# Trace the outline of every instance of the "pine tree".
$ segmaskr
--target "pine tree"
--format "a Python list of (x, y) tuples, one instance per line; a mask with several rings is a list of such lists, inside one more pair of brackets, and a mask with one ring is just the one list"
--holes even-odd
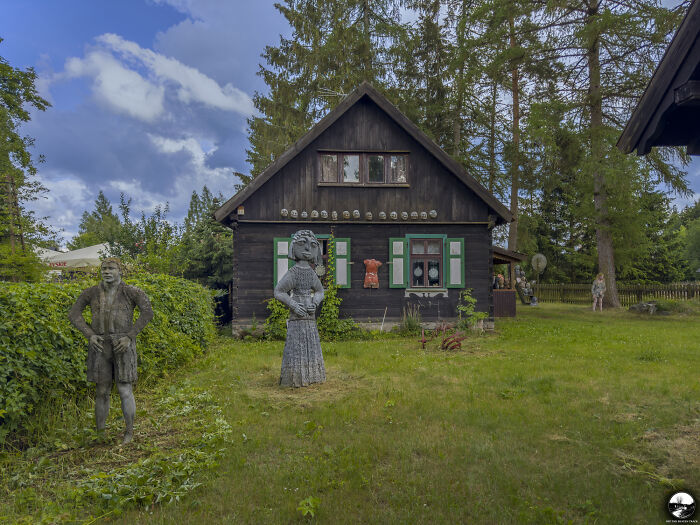
[(79, 226), (78, 235), (73, 238), (67, 245), (69, 249), (73, 250), (103, 243), (115, 242), (118, 236), (121, 225), (119, 218), (113, 211), (111, 204), (104, 194), (102, 190), (100, 190), (97, 197), (94, 210), (91, 213), (84, 211)]
[(27, 203), (39, 198), (46, 190), (34, 177), (37, 171), (30, 149), (34, 142), (32, 138), (20, 135), (20, 126), (30, 120), (30, 109), (46, 110), (51, 105), (39, 95), (35, 87), (36, 74), (32, 68), (24, 70), (12, 67), (4, 58), (0, 58), (0, 279), (11, 280), (34, 280), (41, 274), (41, 265), (32, 248), (46, 241), (55, 242), (55, 232), (26, 207)]
[(261, 65), (259, 73), (269, 88), (269, 94), (255, 93), (254, 104), (260, 114), (249, 119), (249, 140), (248, 161), (252, 166), (251, 175), (256, 176), (262, 171), (361, 82), (367, 80), (381, 90), (388, 78), (387, 61), (388, 49), (399, 19), (398, 0), (331, 0), (320, 2), (309, 0), (285, 0), (284, 4), (276, 4), (277, 9), (286, 17), (292, 29), (292, 35), (289, 39), (282, 37), (278, 47), (268, 46), (263, 54), (266, 65)]
[(200, 195), (195, 191), (192, 196), (178, 253), (176, 266), (185, 278), (193, 280), (215, 289), (227, 289), (230, 285), (232, 278), (233, 244), (232, 231), (215, 220), (212, 213), (219, 208), (224, 200), (222, 195), (213, 196), (205, 185)]

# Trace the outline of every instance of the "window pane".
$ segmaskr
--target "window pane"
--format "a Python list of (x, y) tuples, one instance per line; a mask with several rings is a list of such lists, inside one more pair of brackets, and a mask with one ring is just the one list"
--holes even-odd
[(406, 183), (407, 159), (407, 155), (392, 155), (390, 163), (390, 182), (397, 183)]
[(424, 286), (424, 260), (412, 260), (412, 286), (417, 287)]
[(424, 241), (414, 241), (412, 244), (412, 253), (415, 254), (424, 254), (425, 252), (425, 248)]
[(384, 155), (368, 155), (368, 178), (369, 182), (381, 183), (384, 182)]
[(343, 182), (359, 182), (359, 155), (343, 155)]
[(337, 155), (321, 155), (321, 182), (338, 182), (338, 172)]
[(427, 253), (432, 254), (440, 254), (441, 252), (440, 248), (441, 242), (442, 241), (435, 240), (431, 240), (429, 241), (428, 242), (428, 249)]
[(435, 260), (428, 260), (428, 282), (429, 286), (440, 286), (440, 265), (439, 261)]

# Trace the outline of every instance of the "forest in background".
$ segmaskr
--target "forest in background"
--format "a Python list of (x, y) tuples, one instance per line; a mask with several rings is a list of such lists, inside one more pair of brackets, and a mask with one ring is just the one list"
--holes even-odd
[[(527, 254), (543, 253), (549, 261), (543, 282), (588, 282), (599, 269), (608, 276), (611, 301), (617, 278), (626, 282), (670, 282), (696, 279), (700, 260), (700, 201), (679, 211), (672, 206), (674, 196), (690, 197), (685, 167), (690, 159), (678, 148), (658, 148), (646, 157), (622, 154), (614, 144), (687, 9), (689, 1), (667, 9), (659, 2), (643, 0), (528, 1), (464, 0), (286, 0), (276, 6), (290, 24), (291, 36), (262, 51), (260, 73), (268, 89), (253, 96), (258, 113), (249, 120), (249, 175), (234, 173), (241, 181), (232, 192), (249, 182), (364, 80), (369, 81), (509, 208), (517, 218), (510, 227), (495, 230), (496, 243)], [(131, 220), (129, 196), (122, 196), (118, 215), (101, 192), (92, 211), (83, 213), (79, 235), (69, 242), (70, 249), (109, 241), (121, 255), (156, 271), (189, 277), (214, 287), (225, 287), (230, 277), (230, 231), (211, 220), (211, 210), (222, 202), (205, 188), (193, 194), (189, 214), (181, 226), (167, 220), (167, 204), (139, 220)], [(20, 126), (30, 118), (27, 107), (45, 111), (51, 106), (35, 92), (36, 72), (18, 70), (0, 58), (0, 130), (2, 134), (0, 202), (0, 275), (7, 280), (37, 279), (36, 260), (28, 246), (55, 245), (57, 236), (28, 211), (27, 204), (43, 190), (33, 178), (37, 167), (29, 152), (33, 139), (21, 135)]]

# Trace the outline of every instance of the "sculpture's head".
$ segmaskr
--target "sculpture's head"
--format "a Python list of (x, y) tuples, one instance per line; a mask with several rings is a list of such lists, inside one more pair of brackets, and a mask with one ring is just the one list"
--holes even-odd
[(298, 230), (292, 237), (291, 246), (288, 257), (295, 261), (304, 260), (317, 265), (322, 265), (322, 250), (320, 244), (311, 230)]
[(120, 259), (113, 257), (102, 259), (101, 267), (102, 280), (109, 284), (118, 283), (121, 279), (123, 273), (122, 266)]

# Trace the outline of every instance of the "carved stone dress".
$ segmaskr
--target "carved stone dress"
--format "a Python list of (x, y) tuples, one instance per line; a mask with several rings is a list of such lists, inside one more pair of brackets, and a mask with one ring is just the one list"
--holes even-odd
[[(325, 369), (318, 331), (314, 314), (301, 317), (291, 310), (287, 326), (287, 334), (283, 354), (279, 385), (284, 386), (292, 386), (296, 387), (307, 386), (313, 383), (321, 383), (326, 381)], [(306, 305), (317, 304), (323, 299), (323, 287), (313, 268), (294, 265), (282, 278), (275, 289), (275, 295), (292, 293), (291, 300)]]

